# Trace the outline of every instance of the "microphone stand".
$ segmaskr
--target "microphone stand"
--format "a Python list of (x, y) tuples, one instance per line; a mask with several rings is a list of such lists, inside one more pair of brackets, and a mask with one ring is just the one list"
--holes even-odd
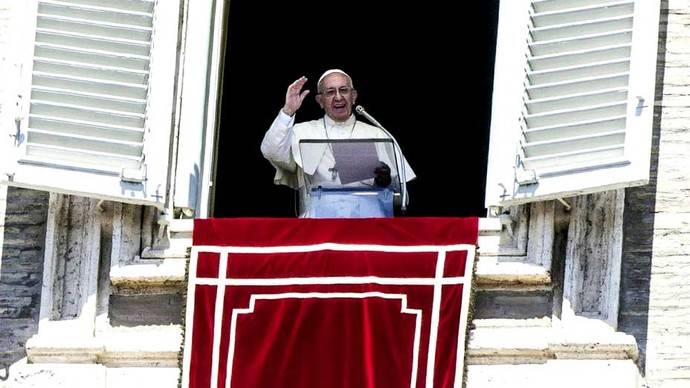
[(400, 175), (401, 181), (401, 191), (402, 197), (401, 212), (405, 213), (408, 199), (406, 184), (406, 168), (400, 146), (394, 136), (387, 130), (360, 105), (356, 105), (355, 110), (356, 112), (364, 117), (370, 122), (384, 132), (389, 138), (393, 140), (396, 150), (396, 166)]

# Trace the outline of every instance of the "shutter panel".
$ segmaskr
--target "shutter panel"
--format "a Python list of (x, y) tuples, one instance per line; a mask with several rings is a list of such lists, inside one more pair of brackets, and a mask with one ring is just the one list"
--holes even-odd
[(3, 140), (11, 136), (16, 135), (16, 125), (15, 118), (18, 114), (17, 103), (21, 85), (19, 81), (20, 73), (21, 59), (17, 49), (16, 42), (19, 34), (18, 27), (18, 16), (22, 14), (22, 3), (13, 1), (0, 2), (0, 72), (2, 79), (0, 83), (0, 134)]
[[(28, 116), (23, 121), (18, 158), (10, 173), (12, 183), (36, 188), (159, 206), (163, 206), (167, 187), (167, 163), (171, 127), (179, 6), (179, 1), (127, 0), (39, 0), (36, 5), (35, 22), (35, 37), (27, 112)], [(156, 142), (155, 147), (166, 151), (148, 152), (151, 142)]]
[[(522, 72), (511, 70), (509, 76), (519, 78), (519, 86), (514, 80), (502, 82), (497, 75), (495, 82), (490, 158), (498, 153), (514, 155), (490, 164), (487, 182), (487, 206), (556, 198), (644, 183), (648, 181), (659, 10), (659, 2), (655, 0), (534, 0), (515, 3), (510, 11), (525, 14), (524, 18), (509, 18), (502, 8), (499, 23), (526, 23), (525, 27), (499, 28), (499, 41), (496, 72), (501, 72), (500, 66), (517, 66)], [(522, 53), (516, 49), (508, 60), (500, 61), (502, 43), (523, 47)], [(517, 87), (521, 89), (506, 94), (519, 99), (518, 103), (497, 98), (495, 94)]]

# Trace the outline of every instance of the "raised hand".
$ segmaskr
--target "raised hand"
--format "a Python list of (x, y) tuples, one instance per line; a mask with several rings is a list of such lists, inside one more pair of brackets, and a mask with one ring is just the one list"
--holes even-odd
[(302, 76), (288, 87), (286, 94), (285, 104), (282, 109), (284, 113), (292, 117), (300, 107), (305, 97), (309, 94), (309, 90), (301, 91), (307, 81), (306, 77)]

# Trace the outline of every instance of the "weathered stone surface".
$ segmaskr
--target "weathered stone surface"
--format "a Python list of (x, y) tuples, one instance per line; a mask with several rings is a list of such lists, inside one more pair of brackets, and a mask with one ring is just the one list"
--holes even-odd
[(663, 0), (661, 26), (664, 50), (658, 54), (663, 66), (657, 73), (662, 76), (658, 81), (654, 129), (655, 133), (650, 185), (626, 190), (626, 197), (620, 307), (620, 329), (636, 337), (641, 354), (639, 363), (649, 387), (690, 387), (690, 375), (687, 362), (690, 358), (690, 318), (690, 287), (686, 284), (690, 271), (690, 183), (687, 178), (690, 174), (690, 101), (688, 92), (690, 51), (688, 40), (690, 29), (690, 0)]
[(106, 387), (110, 388), (117, 387), (127, 387), (131, 388), (144, 387), (177, 388), (180, 371), (177, 367), (114, 367), (106, 369)]
[(182, 291), (186, 287), (184, 283), (186, 260), (182, 259), (169, 259), (157, 260), (145, 259), (123, 266), (115, 266), (111, 268), (110, 275), (110, 279), (113, 286), (113, 293), (118, 294), (139, 294), (174, 293)]
[(542, 364), (522, 365), (468, 365), (467, 388), (512, 388), (519, 387), (544, 388), (556, 386), (572, 388), (579, 387), (593, 387), (640, 388), (637, 369), (631, 360), (549, 360)]
[(146, 388), (150, 387), (161, 388), (177, 388), (180, 371), (178, 367), (108, 367), (101, 365), (77, 364), (27, 364), (24, 359), (10, 367), (9, 374), (7, 381), (0, 381), (0, 388)]
[(58, 364), (27, 364), (25, 359), (10, 367), (7, 381), (0, 381), (0, 388), (106, 388), (106, 368), (100, 365)]
[(479, 247), (475, 275), (476, 283), (482, 288), (531, 289), (535, 286), (549, 285), (551, 281), (551, 272), (552, 250), (554, 238), (554, 203), (550, 201), (530, 205), (511, 207), (510, 214), (503, 214), (503, 223), (496, 218), (482, 219), (479, 226)]
[[(623, 359), (636, 360), (638, 355), (635, 340), (632, 336), (617, 332), (599, 321), (581, 318), (575, 322), (571, 322), (566, 325), (543, 325), (549, 321), (536, 319), (519, 320), (491, 320), (495, 325), (479, 323), (470, 333), (467, 351), (467, 364), (526, 364), (543, 363), (550, 359)], [(509, 325), (505, 321), (512, 321)]]
[(581, 196), (573, 200), (566, 253), (563, 299), (563, 321), (568, 320), (575, 316), (581, 315), (604, 320), (613, 328), (617, 327), (621, 253), (624, 194), (623, 189)]
[(552, 294), (550, 290), (520, 291), (489, 291), (481, 290), (476, 293), (474, 305), (474, 319), (490, 319), (494, 318), (509, 319), (521, 319), (551, 317)]
[(141, 251), (142, 217), (142, 207), (136, 205), (113, 203), (113, 210), (112, 241), (111, 265), (124, 265), (132, 261)]
[(3, 186), (1, 190), (8, 200), (0, 217), (5, 222), (0, 228), (2, 244), (2, 254), (0, 261), (0, 364), (11, 363), (25, 356), (24, 346), (29, 337), (38, 331), (38, 316), (40, 303), (44, 240), (47, 211), (48, 194), (44, 192)]
[(116, 326), (161, 325), (174, 324), (182, 324), (182, 296), (178, 294), (161, 294), (159, 295), (133, 295), (129, 296), (117, 295), (112, 295), (110, 298), (109, 320), (111, 325)]
[(177, 325), (149, 325), (145, 326), (109, 328), (92, 336), (77, 327), (63, 323), (55, 324), (51, 331), (41, 332), (29, 340), (27, 344), (28, 360), (33, 363), (81, 363), (92, 364), (97, 363), (110, 366), (136, 366), (159, 367), (173, 367), (177, 365), (179, 351), (181, 347), (182, 335), (181, 327)]
[(103, 334), (104, 353), (99, 356), (99, 362), (108, 366), (129, 366), (170, 368), (178, 366), (178, 357), (182, 340), (182, 333), (180, 325), (153, 325), (131, 328), (114, 328)]

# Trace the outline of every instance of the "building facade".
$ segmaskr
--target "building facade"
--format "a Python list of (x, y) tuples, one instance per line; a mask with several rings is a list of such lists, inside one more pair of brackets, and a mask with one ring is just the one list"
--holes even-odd
[[(487, 190), (488, 217), (480, 221), (480, 252), (475, 272), (476, 293), (466, 359), (468, 387), (568, 386), (621, 387), (680, 387), (690, 384), (690, 337), (687, 332), (686, 261), (687, 210), (688, 109), (689, 47), (687, 43), (690, 3), (686, 0), (524, 0), (501, 2), (493, 115), (492, 136), (503, 139), (491, 145)], [(209, 215), (220, 71), (223, 54), (226, 2), (199, 1), (89, 0), (15, 2), (0, 0), (0, 65), (2, 69), (0, 124), (9, 134), (3, 147), (2, 244), (0, 272), (0, 387), (59, 386), (177, 386), (178, 360), (183, 333), (184, 273), (192, 227), (190, 219)]]

